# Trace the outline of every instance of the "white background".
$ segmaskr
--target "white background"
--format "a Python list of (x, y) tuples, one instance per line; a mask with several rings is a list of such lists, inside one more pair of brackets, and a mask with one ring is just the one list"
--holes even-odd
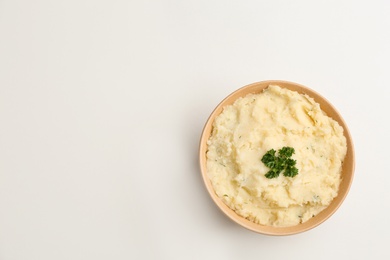
[[(389, 115), (390, 107), (390, 1), (214, 1), (210, 0), (178, 1), (73, 0), (63, 1), (0, 0), (0, 260), (131, 259), (389, 259), (390, 205)], [(341, 113), (349, 126), (356, 148), (356, 167), (354, 183), (344, 204), (329, 220), (313, 230), (294, 236), (273, 237), (256, 234), (233, 223), (215, 206), (204, 188), (198, 165), (198, 143), (204, 123), (215, 106), (232, 91), (250, 83), (269, 79), (289, 80), (308, 86), (326, 97)]]

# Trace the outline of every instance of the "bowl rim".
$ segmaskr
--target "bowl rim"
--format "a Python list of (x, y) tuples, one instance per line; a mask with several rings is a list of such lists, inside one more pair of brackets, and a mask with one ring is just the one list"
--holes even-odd
[[(313, 229), (327, 220), (338, 210), (348, 194), (353, 181), (355, 166), (355, 154), (354, 147), (350, 131), (345, 121), (335, 107), (324, 97), (315, 91), (305, 86), (294, 82), (282, 80), (266, 80), (252, 83), (244, 86), (232, 92), (221, 101), (214, 109), (208, 118), (203, 128), (199, 145), (199, 164), (203, 182), (209, 194), (216, 205), (224, 214), (234, 222), (249, 230), (265, 235), (282, 236), (297, 234)], [(212, 125), (216, 116), (220, 114), (225, 106), (233, 103), (237, 98), (242, 97), (250, 93), (259, 93), (270, 85), (275, 85), (295, 91), (301, 94), (306, 94), (314, 99), (318, 103), (323, 111), (339, 123), (344, 128), (344, 135), (347, 141), (347, 154), (343, 164), (342, 175), (342, 180), (339, 187), (338, 194), (332, 201), (330, 205), (316, 216), (305, 222), (294, 226), (286, 227), (276, 227), (257, 224), (242, 217), (226, 205), (216, 194), (210, 180), (207, 175), (207, 166), (206, 168), (207, 159), (206, 155), (207, 149), (207, 140), (209, 139), (212, 129)]]

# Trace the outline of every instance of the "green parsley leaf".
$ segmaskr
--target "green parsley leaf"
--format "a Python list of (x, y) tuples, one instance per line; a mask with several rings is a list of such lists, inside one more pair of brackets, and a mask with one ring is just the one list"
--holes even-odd
[(279, 176), (282, 171), (283, 175), (287, 177), (293, 177), (298, 174), (298, 170), (295, 166), (296, 164), (296, 160), (290, 158), (295, 152), (294, 148), (288, 147), (284, 147), (278, 150), (278, 156), (276, 156), (276, 151), (273, 149), (269, 150), (262, 158), (261, 161), (270, 169), (265, 175), (265, 177), (270, 179), (275, 178)]
[(292, 166), (287, 166), (283, 174), (284, 176), (289, 177), (293, 177), (297, 175), (298, 173), (298, 169), (296, 167)]
[(292, 156), (292, 154), (296, 153), (295, 152), (295, 149), (290, 147), (285, 147), (281, 148), (278, 152), (279, 154), (279, 157), (288, 158)]
[(261, 160), (267, 167), (271, 168), (275, 168), (276, 164), (276, 158), (275, 153), (277, 152), (273, 149), (271, 149), (265, 154)]
[(269, 170), (265, 175), (266, 178), (270, 178), (269, 179), (278, 177), (281, 171), (277, 169), (274, 168), (274, 169)]

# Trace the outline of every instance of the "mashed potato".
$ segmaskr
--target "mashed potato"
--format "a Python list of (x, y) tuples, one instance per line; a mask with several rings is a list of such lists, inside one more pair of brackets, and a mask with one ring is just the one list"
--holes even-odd
[[(228, 206), (238, 214), (256, 223), (273, 226), (292, 226), (306, 221), (325, 209), (337, 195), (341, 177), (342, 164), (347, 151), (346, 140), (343, 134), (343, 129), (336, 121), (329, 117), (320, 109), (320, 105), (308, 96), (277, 86), (270, 86), (259, 94), (250, 94), (235, 101), (233, 105), (226, 106), (221, 114), (215, 118), (211, 135), (208, 141), (207, 162), (207, 172), (216, 193), (224, 202)], [(270, 149), (277, 150), (285, 146), (292, 147), (296, 150), (292, 158), (297, 161), (296, 166), (300, 172), (294, 178), (286, 177), (281, 174), (277, 178), (267, 179), (264, 175), (270, 170), (261, 161), (262, 156)]]

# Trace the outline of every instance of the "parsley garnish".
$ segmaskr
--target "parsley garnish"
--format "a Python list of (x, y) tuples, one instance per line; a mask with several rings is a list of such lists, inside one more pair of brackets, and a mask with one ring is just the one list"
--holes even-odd
[(281, 172), (283, 172), (283, 175), (287, 177), (293, 177), (298, 174), (298, 170), (295, 166), (297, 161), (290, 158), (295, 152), (294, 148), (288, 147), (284, 147), (278, 150), (278, 156), (276, 156), (276, 151), (273, 149), (269, 150), (262, 158), (261, 160), (266, 166), (271, 169), (265, 174), (265, 177), (270, 179), (278, 177)]

